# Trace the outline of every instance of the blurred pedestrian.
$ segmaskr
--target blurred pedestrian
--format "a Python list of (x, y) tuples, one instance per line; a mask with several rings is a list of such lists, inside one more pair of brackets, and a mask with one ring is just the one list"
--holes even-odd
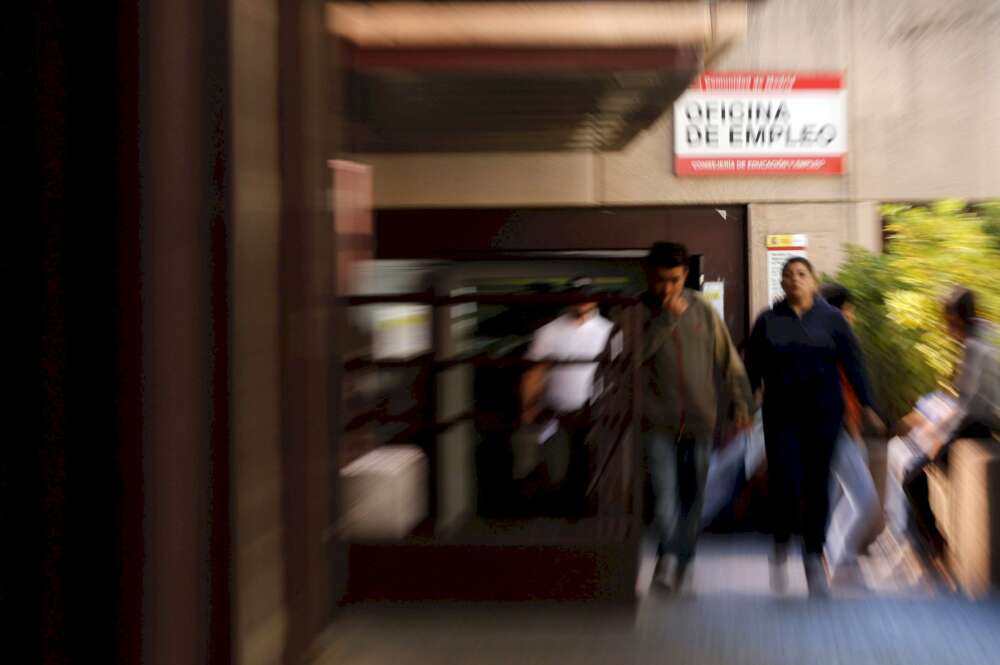
[[(549, 479), (555, 498), (555, 505), (549, 508), (561, 516), (578, 517), (585, 511), (585, 495), (591, 463), (587, 442), (593, 423), (590, 408), (594, 393), (594, 380), (598, 363), (552, 364), (552, 361), (579, 361), (595, 359), (605, 351), (614, 324), (601, 315), (595, 301), (585, 301), (569, 305), (562, 315), (537, 330), (527, 353), (527, 358), (537, 363), (524, 373), (521, 383), (522, 424), (541, 424), (544, 440), (554, 439), (558, 435), (568, 437), (569, 449), (562, 455), (558, 449), (560, 440), (556, 439), (547, 451)], [(572, 279), (566, 292), (590, 296), (593, 292), (593, 280), (587, 276)]]
[[(841, 366), (840, 375), (844, 398), (844, 422), (836, 443), (832, 463), (832, 472), (836, 481), (832, 488), (831, 504), (833, 508), (827, 535), (827, 551), (834, 570), (832, 580), (836, 586), (862, 586), (863, 582), (858, 559), (863, 550), (881, 530), (884, 523), (882, 508), (868, 464), (867, 448), (862, 433), (862, 410), (857, 396)], [(850, 326), (854, 324), (854, 308), (849, 290), (841, 284), (829, 283), (820, 287), (820, 294), (826, 302), (839, 309)]]
[(900, 484), (913, 512), (910, 516), (896, 506), (893, 511), (897, 528), (910, 528), (909, 535), (924, 538), (931, 547), (939, 550), (944, 543), (930, 508), (925, 467), (932, 463), (946, 466), (948, 446), (954, 441), (963, 438), (988, 438), (1000, 429), (1000, 352), (997, 347), (998, 330), (992, 324), (978, 317), (975, 296), (969, 289), (958, 287), (949, 294), (943, 305), (943, 315), (949, 334), (961, 346), (962, 354), (953, 376), (954, 397), (941, 396), (933, 403), (946, 405), (943, 415), (937, 418), (928, 417), (926, 407), (916, 409), (904, 421), (905, 440), (914, 453), (906, 456), (897, 453), (897, 457), (906, 461), (887, 479), (893, 484)]
[(687, 249), (681, 244), (663, 242), (652, 245), (646, 260), (648, 290), (644, 293), (641, 386), (641, 432), (655, 499), (654, 511), (658, 537), (658, 557), (653, 581), (657, 587), (678, 592), (687, 582), (701, 524), (706, 477), (716, 426), (719, 390), (723, 390), (734, 405), (737, 428), (748, 428), (754, 404), (745, 370), (723, 321), (712, 307), (695, 291), (684, 287), (689, 273)]
[(973, 292), (965, 288), (955, 288), (944, 303), (943, 313), (949, 334), (962, 348), (961, 359), (955, 369), (952, 382), (957, 398), (956, 408), (949, 418), (938, 426), (938, 449), (933, 457), (938, 457), (947, 444), (959, 438), (987, 438), (1000, 429), (1000, 357), (997, 346), (999, 332), (993, 324), (977, 316), (976, 298)]
[(781, 284), (786, 297), (759, 316), (753, 328), (747, 350), (747, 368), (753, 389), (763, 391), (763, 415), (775, 548), (771, 563), (772, 584), (778, 592), (785, 588), (787, 549), (794, 528), (798, 523), (803, 537), (805, 572), (811, 595), (824, 595), (829, 589), (822, 557), (829, 512), (830, 468), (844, 416), (844, 399), (840, 376), (842, 369), (869, 422), (877, 428), (883, 427), (873, 408), (857, 342), (841, 312), (817, 295), (815, 274), (811, 263), (803, 257), (793, 257), (783, 267)]

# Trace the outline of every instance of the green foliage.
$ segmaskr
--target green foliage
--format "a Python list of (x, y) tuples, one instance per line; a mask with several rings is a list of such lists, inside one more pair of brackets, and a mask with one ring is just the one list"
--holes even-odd
[(947, 334), (941, 314), (941, 300), (957, 285), (966, 286), (976, 293), (981, 317), (1000, 322), (1000, 292), (996, 287), (1000, 274), (1000, 201), (969, 207), (961, 200), (943, 200), (928, 206), (884, 205), (882, 211), (888, 223), (889, 240), (884, 254), (875, 254), (857, 247), (849, 247), (847, 259), (835, 278), (850, 289), (857, 311), (856, 330), (865, 354), (876, 396), (887, 417), (893, 422), (909, 410), (917, 397), (947, 381), (957, 360), (958, 348)]
[(983, 219), (983, 230), (991, 237), (995, 248), (1000, 249), (1000, 201), (993, 201), (976, 206), (975, 210)]

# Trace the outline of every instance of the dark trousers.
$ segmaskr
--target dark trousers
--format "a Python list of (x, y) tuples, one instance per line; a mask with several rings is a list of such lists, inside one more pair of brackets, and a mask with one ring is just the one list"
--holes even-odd
[(588, 407), (571, 413), (545, 414), (539, 419), (544, 422), (548, 417), (555, 416), (559, 422), (559, 432), (541, 446), (541, 463), (526, 481), (526, 497), (534, 506), (533, 512), (552, 517), (580, 518), (592, 512), (592, 503), (585, 494), (591, 478), (592, 464), (588, 440), (592, 427), (591, 413)]
[(785, 544), (796, 530), (801, 532), (806, 554), (819, 554), (823, 552), (829, 515), (829, 491), (831, 462), (840, 428), (840, 421), (827, 417), (810, 422), (804, 419), (765, 424), (765, 441), (768, 464), (768, 490), (773, 533), (776, 543)]
[(569, 517), (583, 517), (589, 512), (589, 503), (586, 493), (591, 477), (593, 463), (588, 442), (593, 426), (591, 413), (589, 407), (578, 411), (559, 415), (560, 427), (568, 434), (570, 448), (569, 453), (569, 462), (565, 482), (562, 489), (564, 514)]

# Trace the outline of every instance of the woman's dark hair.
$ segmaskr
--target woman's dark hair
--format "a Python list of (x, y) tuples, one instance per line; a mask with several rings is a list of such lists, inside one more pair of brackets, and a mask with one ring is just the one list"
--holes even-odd
[(796, 256), (787, 260), (782, 268), (782, 276), (791, 265), (798, 263), (804, 265), (812, 276), (815, 277), (815, 271), (811, 262), (806, 257)]
[(955, 319), (960, 323), (963, 330), (967, 332), (972, 329), (977, 315), (976, 310), (975, 296), (973, 292), (963, 287), (957, 287), (949, 294), (944, 303), (944, 311), (946, 315)]
[(841, 284), (837, 283), (826, 283), (821, 286), (819, 290), (821, 296), (831, 305), (839, 309), (843, 309), (843, 306), (851, 302), (851, 295), (849, 290)]
[(652, 245), (646, 258), (646, 268), (657, 269), (662, 268), (669, 269), (681, 266), (688, 267), (689, 256), (686, 247), (682, 244), (670, 242), (657, 242)]

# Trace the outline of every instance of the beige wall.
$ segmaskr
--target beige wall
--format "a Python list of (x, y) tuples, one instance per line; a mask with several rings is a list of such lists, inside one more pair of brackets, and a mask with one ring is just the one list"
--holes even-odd
[(594, 194), (598, 177), (599, 158), (587, 153), (564, 153), (393, 155), (354, 155), (350, 159), (372, 165), (374, 177), (373, 188), (375, 207), (423, 206), (540, 205), (588, 205), (598, 203)]
[[(642, 203), (738, 203), (761, 201), (824, 201), (849, 199), (850, 177), (759, 177), (751, 178), (715, 177), (677, 178), (672, 173), (672, 112), (668, 111), (660, 120), (619, 153), (609, 153), (602, 158), (603, 185), (602, 202), (619, 205)], [(806, 0), (768, 0), (753, 5), (746, 39), (729, 50), (709, 68), (724, 70), (790, 69), (803, 71), (849, 69), (847, 47), (842, 36), (845, 24), (845, 2)], [(848, 71), (848, 85), (852, 79)]]
[(754, 5), (747, 38), (710, 66), (719, 69), (842, 69), (847, 72), (850, 144), (847, 175), (838, 177), (758, 178), (675, 178), (670, 171), (672, 113), (668, 113), (622, 152), (603, 156), (603, 191), (598, 192), (601, 202), (621, 204), (649, 202), (718, 202), (862, 200), (920, 200), (951, 195), (975, 199), (1000, 195), (1000, 63), (1000, 44), (993, 36), (1000, 25), (1000, 5), (993, 1), (969, 0), (941, 3), (924, 0), (902, 3), (885, 0), (870, 2), (803, 0), (772, 0)]
[(261, 0), (233, 0), (232, 10), (233, 162), (233, 213), (231, 245), (232, 343), (232, 393), (234, 525), (234, 599), (236, 664), (245, 665), (278, 665), (284, 658), (287, 616), (285, 601), (283, 468), (280, 409), (281, 361), (279, 268), (281, 201), (277, 120), (278, 26), (277, 3)]
[(856, 164), (854, 193), (857, 198), (900, 199), (923, 199), (946, 196), (980, 198), (1000, 196), (1000, 178), (996, 176), (1000, 162), (1000, 42), (994, 38), (1000, 25), (1000, 5), (993, 0), (963, 0), (947, 3), (919, 0), (896, 4), (884, 0), (874, 3), (855, 3), (855, 33), (852, 129), (855, 137)]

